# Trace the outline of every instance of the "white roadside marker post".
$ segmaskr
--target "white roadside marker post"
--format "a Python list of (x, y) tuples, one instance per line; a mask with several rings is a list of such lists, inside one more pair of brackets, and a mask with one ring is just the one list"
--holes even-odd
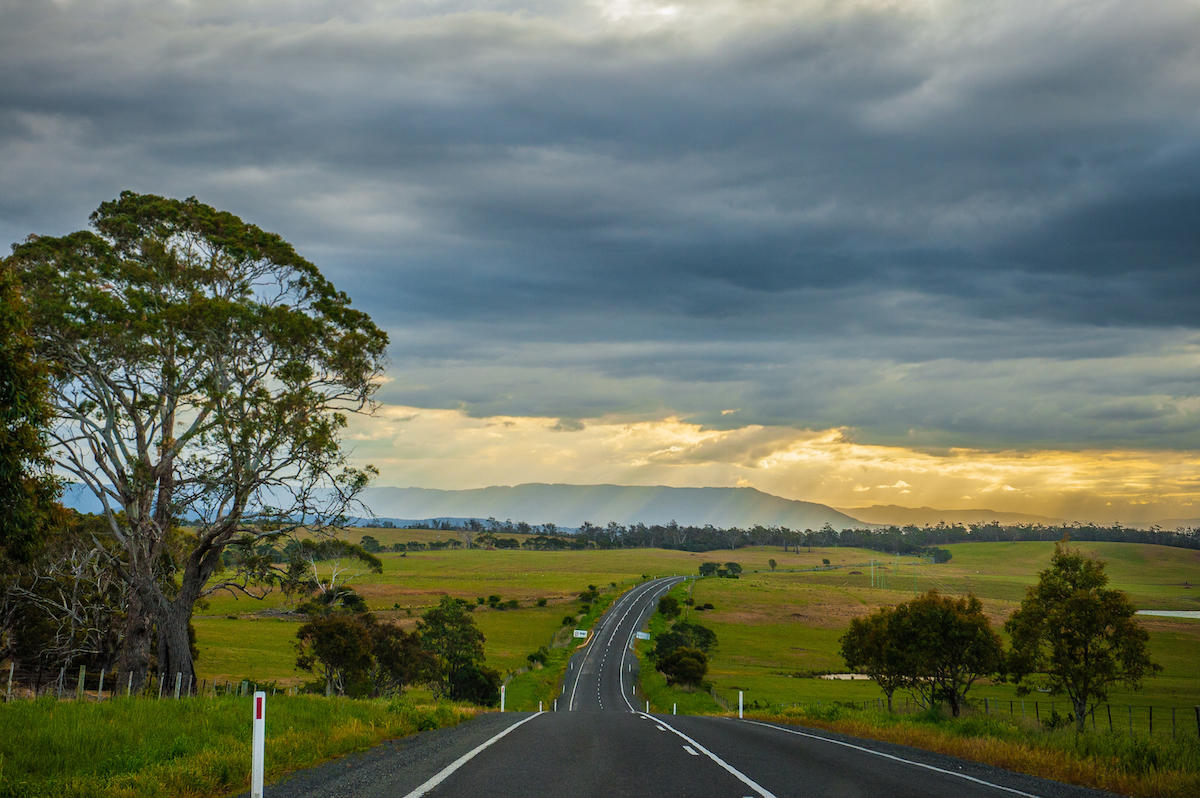
[(553, 711), (557, 713), (557, 699), (556, 697), (553, 701)]
[(500, 712), (505, 712), (505, 692), (506, 686), (502, 684), (500, 691)]
[(648, 714), (650, 710), (650, 702), (647, 700), (645, 703), (646, 709), (646, 713)]
[(538, 711), (540, 714), (543, 710), (543, 702), (539, 701)]
[(266, 693), (261, 691), (254, 693), (253, 700), (254, 705), (252, 739), (252, 751), (251, 798), (263, 798), (264, 792), (263, 784), (265, 751), (265, 703)]
[(672, 714), (673, 716), (677, 714), (677, 703), (673, 703)]

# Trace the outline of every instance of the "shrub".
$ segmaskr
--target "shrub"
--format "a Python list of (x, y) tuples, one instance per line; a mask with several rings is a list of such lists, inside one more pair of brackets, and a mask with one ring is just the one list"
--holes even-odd
[(669, 685), (680, 684), (691, 686), (700, 686), (707, 671), (707, 656), (702, 650), (686, 647), (681, 647), (674, 650), (659, 662), (658, 668), (665, 676)]

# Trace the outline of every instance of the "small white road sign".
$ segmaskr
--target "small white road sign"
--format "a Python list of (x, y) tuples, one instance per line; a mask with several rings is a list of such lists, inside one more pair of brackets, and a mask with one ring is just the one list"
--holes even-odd
[(573, 634), (574, 638), (587, 638), (588, 634), (587, 630), (576, 629)]
[(637, 639), (642, 640), (650, 640), (650, 635), (648, 632), (638, 631), (636, 634)]

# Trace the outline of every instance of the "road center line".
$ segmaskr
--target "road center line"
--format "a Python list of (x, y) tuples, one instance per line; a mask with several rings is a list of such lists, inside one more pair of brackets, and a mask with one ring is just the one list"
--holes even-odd
[(443, 781), (481, 752), (520, 726), (544, 713), (539, 712), (517, 722), (503, 730), (457, 759), (414, 790), (406, 795), (405, 798), (419, 798), (437, 786)]
[(743, 720), (743, 722), (768, 728), (799, 736), (843, 746), (876, 756), (970, 781), (975, 783), (1029, 798), (1041, 798), (1036, 795), (960, 773), (886, 753), (832, 738), (766, 723), (752, 720)]
[[(596, 646), (589, 645), (597, 639), (606, 626), (603, 616), (601, 621), (588, 641), (588, 647), (584, 654), (579, 671), (575, 673), (575, 682), (568, 704), (568, 711), (574, 710), (575, 695), (587, 658)], [(618, 599), (612, 608), (608, 612), (615, 612), (624, 602), (631, 602), (635, 604), (648, 589), (660, 580), (652, 580), (635, 587)], [(621, 616), (621, 621), (630, 610), (626, 609), (625, 614)], [(635, 597), (634, 593), (642, 593)]]
[[(666, 722), (658, 720), (667, 729), (688, 742), (695, 749), (704, 754), (714, 762), (757, 793), (762, 798), (777, 798), (773, 794), (741, 772), (727, 763), (718, 756), (684, 733), (676, 729)], [(653, 720), (657, 720), (639, 711), (638, 715), (643, 715)]]

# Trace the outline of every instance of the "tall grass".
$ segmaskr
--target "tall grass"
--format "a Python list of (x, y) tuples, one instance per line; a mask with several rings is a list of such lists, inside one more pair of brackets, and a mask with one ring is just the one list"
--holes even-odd
[[(224, 697), (173, 701), (121, 699), (101, 703), (38, 701), (16, 702), (0, 706), (0, 798), (18, 798), (111, 796), (118, 798), (149, 795), (190, 798), (225, 795), (249, 789), (251, 706), (249, 698)], [(419, 730), (452, 725), (473, 714), (473, 710), (449, 704), (418, 706), (404, 699), (367, 701), (283, 695), (267, 699), (266, 777), (269, 782), (286, 773)]]

